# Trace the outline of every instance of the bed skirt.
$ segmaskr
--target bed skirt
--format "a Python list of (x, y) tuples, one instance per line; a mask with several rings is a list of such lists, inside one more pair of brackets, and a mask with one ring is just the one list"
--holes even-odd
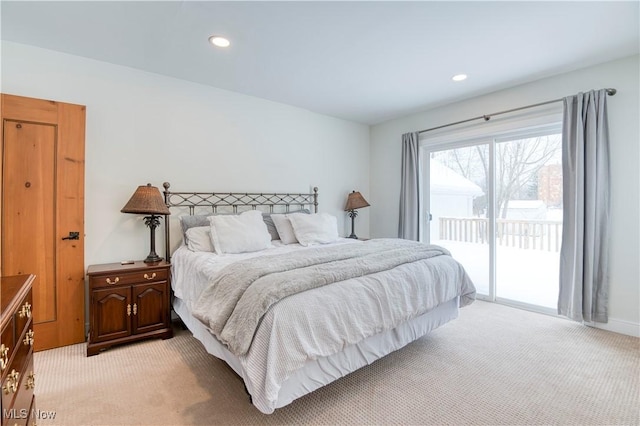
[[(267, 406), (255, 406), (262, 412), (268, 414), (279, 408), (287, 405), (296, 399), (338, 379), (402, 347), (444, 324), (458, 317), (459, 297), (445, 302), (428, 312), (391, 330), (371, 336), (354, 345), (346, 347), (343, 351), (329, 356), (307, 361), (303, 368), (296, 371), (282, 384), (277, 400), (272, 402)], [(173, 308), (196, 339), (203, 344), (207, 352), (226, 362), (248, 385), (251, 381), (239, 358), (234, 355), (209, 332), (205, 325), (192, 316), (186, 303), (177, 297), (173, 299)], [(253, 386), (246, 386), (250, 393)], [(262, 398), (253, 398), (254, 402)]]

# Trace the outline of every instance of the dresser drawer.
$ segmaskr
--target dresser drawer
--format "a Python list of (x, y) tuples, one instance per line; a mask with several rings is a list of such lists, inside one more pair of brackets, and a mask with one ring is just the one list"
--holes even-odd
[(168, 280), (168, 272), (166, 268), (160, 269), (149, 269), (142, 271), (132, 271), (124, 272), (120, 271), (116, 273), (95, 275), (90, 276), (90, 284), (91, 288), (111, 287), (117, 285), (121, 285), (134, 284), (143, 282), (164, 281)]
[[(22, 372), (11, 365), (2, 383), (2, 387), (0, 391), (2, 395), (2, 407), (13, 407), (13, 401), (19, 389), (19, 384), (22, 377)], [(4, 412), (3, 415), (4, 418)]]
[(24, 331), (27, 324), (31, 320), (32, 314), (32, 291), (30, 290), (23, 300), (20, 303), (19, 307), (17, 311), (14, 315), (15, 329), (16, 341)]
[(2, 384), (2, 406), (4, 407), (9, 406), (14, 395), (19, 390), (17, 386), (23, 375), (26, 370), (25, 363), (28, 361), (32, 363), (32, 345), (21, 341), (24, 339), (28, 332), (17, 338), (12, 360), (10, 357), (10, 363), (6, 369), (6, 373)]
[(9, 367), (9, 363), (13, 356), (16, 344), (15, 343), (14, 320), (12, 317), (8, 322), (5, 327), (2, 331), (0, 343), (0, 376), (3, 377), (5, 376)]
[[(3, 418), (3, 424), (10, 425), (26, 425), (32, 412), (35, 381), (35, 377), (33, 365), (33, 357), (31, 356), (28, 364), (19, 376), (17, 385), (15, 385), (15, 392), (11, 392), (8, 396), (5, 392), (3, 387), (2, 403), (3, 407), (12, 407), (3, 410), (2, 414)], [(12, 406), (6, 401), (13, 401)], [(13, 386), (13, 380), (10, 384)]]
[(18, 391), (15, 398), (13, 407), (20, 415), (22, 421), (23, 418), (26, 425), (29, 415), (32, 414), (29, 410), (31, 407), (34, 393), (35, 381), (35, 377), (33, 361), (33, 356), (30, 356), (28, 365), (24, 367), (24, 372), (21, 378)]
[(12, 367), (19, 371), (24, 371), (25, 367), (25, 362), (29, 357), (32, 352), (31, 350), (33, 346), (33, 339), (34, 337), (32, 327), (32, 323), (28, 323), (28, 327), (23, 335), (17, 337), (16, 342), (15, 356), (12, 361)]
[[(32, 294), (30, 290), (27, 295), (21, 300), (18, 306), (18, 310), (14, 313), (2, 331), (0, 346), (0, 369), (3, 377), (12, 368), (20, 369), (24, 360), (23, 354), (18, 353), (21, 339), (24, 339), (24, 335), (31, 329), (26, 330), (27, 326), (31, 327), (31, 318)], [(20, 358), (19, 362), (15, 362), (16, 357)], [(13, 364), (9, 365), (10, 361)]]
[(27, 425), (31, 411), (30, 407), (35, 406), (34, 387), (33, 349), (32, 284), (35, 277), (31, 275), (18, 275), (20, 276), (0, 277), (0, 286), (2, 290), (1, 311), (0, 309), (1, 339), (0, 364), (4, 367), (2, 373), (0, 384), (1, 420), (3, 426), (14, 425)]

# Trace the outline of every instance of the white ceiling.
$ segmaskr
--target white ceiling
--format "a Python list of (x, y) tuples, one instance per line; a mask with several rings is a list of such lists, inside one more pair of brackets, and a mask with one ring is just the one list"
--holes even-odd
[[(319, 113), (368, 124), (373, 124), (429, 108), (560, 73), (639, 53), (639, 2), (486, 2), (482, 1), (464, 2), (321, 2), (206, 2), (184, 1), (99, 2), (87, 1), (57, 2), (7, 1), (1, 1), (2, 39), (46, 48), (136, 68), (292, 105)], [(231, 47), (225, 50), (212, 47), (207, 40), (211, 34), (222, 34), (230, 39)], [(468, 74), (470, 79), (460, 83), (451, 82), (451, 76), (462, 72)]]

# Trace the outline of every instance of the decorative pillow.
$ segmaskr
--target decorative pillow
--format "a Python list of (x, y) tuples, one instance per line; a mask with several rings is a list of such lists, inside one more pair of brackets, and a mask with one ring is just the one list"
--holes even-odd
[(261, 212), (254, 210), (235, 215), (215, 215), (209, 217), (211, 236), (213, 245), (216, 253), (220, 254), (225, 253), (238, 253), (258, 251), (271, 247), (271, 236), (268, 231)]
[[(180, 219), (184, 241), (188, 244), (187, 230), (194, 227), (210, 226), (209, 217), (215, 215), (230, 215), (235, 213), (227, 212), (223, 212), (219, 213), (211, 213), (204, 215), (189, 215), (181, 216)], [(272, 240), (280, 239), (279, 235), (272, 219), (271, 218), (271, 213), (263, 213), (263, 219), (271, 236)], [(307, 209), (302, 209), (293, 213), (297, 213), (297, 212), (309, 214), (311, 212)]]
[(210, 226), (202, 226), (198, 227), (192, 227), (186, 230), (186, 239), (187, 247), (191, 250), (195, 252), (214, 252), (214, 248), (212, 244), (211, 237)]
[(292, 213), (290, 214), (272, 214), (271, 217), (274, 223), (278, 233), (280, 241), (284, 244), (290, 244), (297, 243), (298, 241), (295, 236), (294, 231), (288, 216), (299, 215), (296, 213)]
[(265, 222), (268, 231), (271, 236), (271, 240), (277, 240), (280, 238), (277, 229), (271, 216), (273, 214), (269, 213), (262, 213), (263, 217), (263, 221)]
[(296, 238), (301, 245), (306, 246), (317, 244), (324, 244), (337, 241), (339, 238), (337, 227), (337, 217), (324, 213), (316, 214), (302, 215), (298, 214), (286, 215), (290, 222)]
[(187, 230), (194, 227), (201, 227), (210, 225), (208, 217), (214, 214), (212, 213), (205, 215), (190, 215), (180, 216), (180, 221), (185, 242), (188, 243)]

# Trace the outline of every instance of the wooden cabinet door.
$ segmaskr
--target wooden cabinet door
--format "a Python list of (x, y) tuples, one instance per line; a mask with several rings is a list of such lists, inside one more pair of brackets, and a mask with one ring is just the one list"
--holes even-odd
[[(34, 313), (35, 351), (81, 342), (85, 340), (84, 275), (84, 156), (85, 106), (2, 94), (0, 98), (0, 115), (2, 119), (2, 132), (0, 142), (0, 205), (2, 216), (0, 231), (0, 275), (34, 274), (33, 299), (38, 308)], [(77, 239), (62, 239), (77, 231)]]
[(93, 290), (91, 296), (92, 315), (90, 332), (92, 342), (97, 342), (127, 337), (132, 334), (131, 320), (133, 313), (133, 307), (131, 301), (131, 291), (130, 287), (119, 287)]
[(133, 301), (135, 308), (135, 315), (133, 315), (133, 334), (143, 333), (168, 327), (168, 320), (167, 316), (168, 308), (168, 296), (166, 292), (167, 285), (165, 281), (152, 283), (139, 284), (132, 286)]

